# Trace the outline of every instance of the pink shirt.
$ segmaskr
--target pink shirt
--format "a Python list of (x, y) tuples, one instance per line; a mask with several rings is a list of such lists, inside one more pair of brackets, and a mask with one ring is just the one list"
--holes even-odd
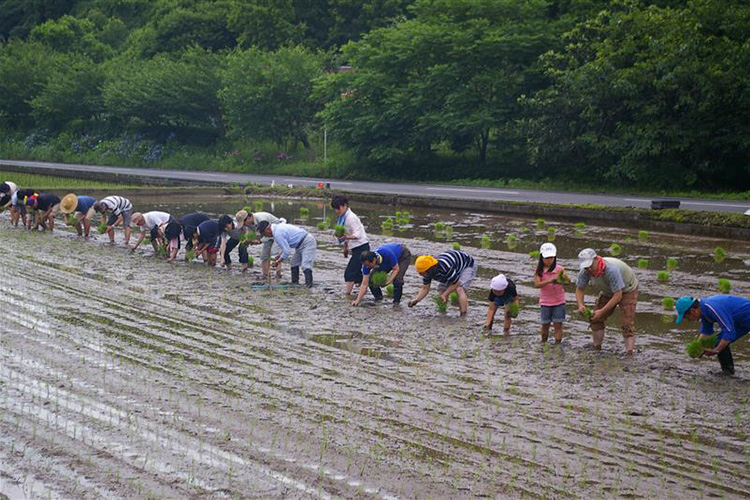
[[(556, 283), (550, 283), (540, 288), (540, 305), (545, 306), (556, 306), (565, 303), (565, 294), (563, 285)], [(565, 269), (558, 264), (552, 272), (543, 271), (541, 278), (542, 281), (552, 278), (556, 278), (559, 271)]]

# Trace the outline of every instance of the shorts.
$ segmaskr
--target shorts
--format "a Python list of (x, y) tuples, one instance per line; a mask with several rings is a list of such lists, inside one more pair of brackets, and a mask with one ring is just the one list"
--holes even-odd
[[(476, 266), (469, 267), (463, 270), (459, 276), (458, 281), (460, 287), (467, 291), (471, 286), (476, 275), (476, 270), (477, 270)], [(438, 292), (441, 293), (445, 291), (450, 285), (443, 283), (439, 283), (438, 288)]]
[(113, 226), (117, 221), (119, 217), (122, 217), (122, 223), (123, 227), (131, 227), (131, 220), (132, 210), (127, 210), (118, 215), (112, 214), (109, 217), (107, 224), (109, 226)]
[(554, 306), (541, 306), (541, 324), (560, 323), (564, 323), (566, 316), (565, 303)]

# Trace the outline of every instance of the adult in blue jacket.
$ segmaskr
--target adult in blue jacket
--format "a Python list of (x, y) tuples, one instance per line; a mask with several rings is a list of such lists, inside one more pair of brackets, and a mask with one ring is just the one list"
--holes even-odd
[(370, 277), (373, 272), (385, 272), (390, 274), (384, 286), (393, 285), (393, 304), (399, 304), (403, 293), (404, 277), (410, 264), (411, 254), (406, 246), (398, 243), (389, 243), (379, 247), (373, 252), (363, 253), (360, 258), (362, 265), (361, 271), (363, 276), (357, 298), (351, 302), (351, 306), (358, 306), (369, 288), (376, 300), (382, 300), (382, 292), (380, 287), (370, 285)]
[(678, 325), (685, 318), (691, 321), (701, 321), (700, 336), (706, 337), (714, 334), (714, 325), (719, 326), (716, 345), (711, 349), (705, 349), (703, 354), (708, 356), (717, 355), (723, 372), (727, 374), (734, 374), (734, 365), (730, 345), (745, 335), (750, 331), (750, 299), (726, 294), (709, 296), (701, 300), (688, 296), (681, 296), (676, 303)]

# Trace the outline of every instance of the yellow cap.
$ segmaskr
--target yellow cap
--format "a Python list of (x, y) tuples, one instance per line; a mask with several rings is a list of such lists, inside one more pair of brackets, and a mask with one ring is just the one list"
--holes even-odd
[(60, 204), (60, 209), (62, 213), (68, 214), (74, 212), (77, 207), (78, 200), (76, 194), (71, 193), (64, 196)]
[(422, 273), (426, 271), (432, 267), (437, 264), (437, 260), (432, 256), (428, 255), (419, 256), (416, 260), (416, 268), (418, 273)]

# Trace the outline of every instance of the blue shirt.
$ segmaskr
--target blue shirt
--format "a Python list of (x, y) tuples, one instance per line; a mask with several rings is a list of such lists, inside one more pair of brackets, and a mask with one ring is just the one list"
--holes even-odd
[(208, 244), (215, 247), (218, 247), (217, 241), (221, 233), (221, 231), (217, 220), (208, 220), (201, 223), (198, 227), (199, 235), (198, 240), (199, 242)]
[(713, 334), (714, 324), (718, 324), (720, 329), (719, 339), (726, 340), (731, 343), (737, 340), (750, 331), (750, 299), (731, 295), (714, 295), (700, 300), (701, 320), (701, 326), (700, 333), (709, 335)]
[(397, 265), (403, 249), (402, 245), (397, 243), (391, 243), (380, 246), (374, 252), (381, 258), (376, 260), (376, 266), (372, 269), (364, 265), (362, 267), (362, 275), (368, 275), (374, 271), (378, 271), (391, 272), (393, 268)]
[(77, 196), (77, 204), (75, 212), (79, 212), (85, 215), (91, 208), (96, 201), (96, 199), (92, 197), (88, 196)]
[(272, 225), (272, 232), (274, 240), (281, 249), (282, 251), (281, 260), (285, 260), (290, 256), (292, 248), (297, 248), (304, 238), (308, 235), (307, 231), (291, 224), (281, 223), (279, 224)]

